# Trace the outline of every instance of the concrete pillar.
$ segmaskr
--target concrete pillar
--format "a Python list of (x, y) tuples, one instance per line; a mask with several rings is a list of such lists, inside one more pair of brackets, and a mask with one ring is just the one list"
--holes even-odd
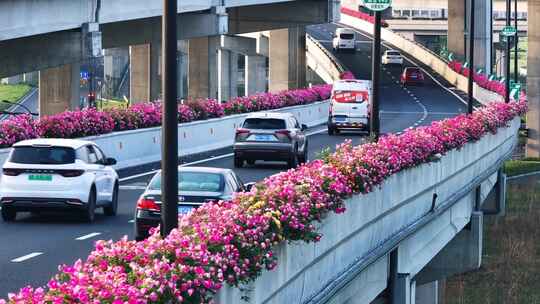
[[(475, 55), (475, 69), (482, 68), (486, 73), (491, 73), (492, 61), (491, 53), (492, 51), (492, 45), (491, 36), (492, 30), (491, 26), (492, 22), (492, 0), (476, 0), (474, 9), (475, 17)], [(468, 33), (465, 37), (466, 51), (466, 56), (468, 59), (469, 49), (469, 40)], [(470, 19), (468, 14), (465, 18), (467, 21), (467, 33), (469, 32), (470, 24)], [(470, 11), (470, 1), (467, 0), (467, 11)], [(449, 29), (451, 23), (449, 19)]]
[(250, 95), (262, 92), (266, 92), (267, 86), (267, 76), (266, 57), (260, 56), (246, 56), (246, 69), (245, 86), (246, 90), (245, 94)]
[(237, 96), (238, 94), (237, 82), (238, 76), (238, 54), (234, 52), (226, 50), (220, 49), (218, 51), (218, 84), (219, 82), (218, 91), (218, 101), (226, 101)]
[(448, 3), (448, 47), (449, 51), (453, 53), (459, 57), (464, 57), (465, 53), (465, 43), (464, 39), (465, 25), (465, 0), (449, 0)]
[(540, 0), (528, 0), (528, 23), (529, 29), (535, 29), (528, 31), (528, 49), (527, 72), (527, 92), (529, 111), (527, 114), (527, 126), (530, 130), (527, 142), (526, 152), (527, 156), (534, 157), (540, 157), (540, 31), (538, 30), (540, 27)]
[(438, 285), (438, 281), (435, 281), (421, 285), (416, 284), (415, 293), (415, 303), (418, 304), (438, 304), (438, 289), (439, 289)]
[(208, 97), (217, 98), (218, 90), (218, 79), (217, 56), (219, 41), (219, 37), (205, 37), (201, 38), (189, 39), (188, 54), (188, 96), (192, 98), (203, 98)]
[(292, 28), (270, 31), (269, 46), (270, 67), (269, 76), (269, 91), (274, 92), (301, 87), (305, 87), (306, 81), (306, 54), (305, 29), (302, 27), (296, 27)]
[(130, 46), (130, 99), (132, 103), (146, 102), (155, 100), (159, 98), (161, 90), (160, 54), (160, 43), (156, 43)]
[(68, 64), (62, 66), (39, 71), (39, 116), (56, 114), (68, 110), (72, 110), (80, 106), (80, 64)]
[(415, 304), (415, 296), (416, 282), (413, 280), (411, 280), (411, 276), (409, 274), (405, 274), (399, 273), (397, 275), (397, 279), (395, 283), (395, 288), (394, 292), (391, 297), (390, 303), (397, 304)]

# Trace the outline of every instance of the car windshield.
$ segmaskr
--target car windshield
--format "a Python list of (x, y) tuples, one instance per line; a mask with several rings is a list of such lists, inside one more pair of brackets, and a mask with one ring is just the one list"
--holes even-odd
[(74, 149), (67, 147), (52, 147), (20, 146), (14, 148), (10, 158), (10, 162), (14, 163), (27, 164), (70, 164), (75, 162), (75, 153)]
[(350, 40), (354, 39), (354, 34), (346, 33), (342, 33), (344, 34), (340, 34), (340, 37), (341, 39)]
[(266, 129), (270, 130), (281, 129), (286, 129), (286, 125), (285, 120), (281, 119), (269, 118), (247, 118), (243, 124), (243, 128), (248, 129)]
[[(224, 187), (224, 183), (223, 176), (217, 173), (197, 172), (179, 172), (178, 178), (179, 184), (178, 182), (179, 191), (202, 192), (223, 192)], [(161, 190), (161, 173), (159, 173), (151, 181), (149, 186), (149, 190)]]

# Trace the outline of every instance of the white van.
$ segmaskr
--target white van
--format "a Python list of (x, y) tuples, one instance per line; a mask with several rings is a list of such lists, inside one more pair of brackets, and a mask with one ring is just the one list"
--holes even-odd
[(372, 83), (368, 80), (354, 80), (339, 80), (334, 83), (332, 91), (328, 122), (328, 134), (333, 135), (337, 133), (342, 129), (347, 129), (360, 130), (368, 133), (370, 129), (369, 112), (369, 108), (371, 103), (372, 93)]
[(334, 51), (338, 51), (344, 49), (351, 50), (355, 51), (355, 33), (352, 29), (344, 28), (337, 28), (334, 36), (333, 37), (333, 49)]

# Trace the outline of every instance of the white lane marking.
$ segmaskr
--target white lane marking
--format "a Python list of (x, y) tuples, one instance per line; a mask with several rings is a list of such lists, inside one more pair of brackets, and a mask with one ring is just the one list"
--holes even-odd
[(123, 190), (145, 190), (146, 188), (145, 186), (129, 185), (123, 185), (118, 187), (120, 188), (118, 189)]
[(18, 263), (25, 261), (43, 254), (43, 252), (34, 252), (11, 260), (11, 262)]
[[(207, 162), (220, 159), (226, 158), (234, 156), (234, 153), (225, 154), (204, 159), (192, 162), (181, 164), (180, 167), (190, 166), (193, 165)], [(153, 170), (118, 179), (122, 182), (142, 177), (155, 174), (160, 170)], [(307, 133), (305, 135), (310, 136), (317, 134), (322, 133), (327, 131), (327, 127)], [(125, 187), (126, 190), (140, 190), (134, 186), (120, 186), (120, 188)]]
[(101, 233), (97, 232), (93, 232), (95, 233), (92, 233), (85, 235), (79, 237), (74, 240), (84, 240), (95, 237), (96, 236), (101, 235)]
[(132, 220), (129, 220), (128, 223), (134, 223), (134, 222), (133, 218)]

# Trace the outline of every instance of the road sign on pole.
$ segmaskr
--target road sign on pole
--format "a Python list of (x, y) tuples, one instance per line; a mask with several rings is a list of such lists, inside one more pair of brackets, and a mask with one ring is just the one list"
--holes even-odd
[(512, 26), (506, 26), (502, 29), (501, 34), (502, 35), (507, 37), (510, 36), (515, 36), (517, 32), (516, 28)]
[(391, 6), (391, 0), (363, 0), (364, 7), (372, 11), (382, 11), (386, 9)]

